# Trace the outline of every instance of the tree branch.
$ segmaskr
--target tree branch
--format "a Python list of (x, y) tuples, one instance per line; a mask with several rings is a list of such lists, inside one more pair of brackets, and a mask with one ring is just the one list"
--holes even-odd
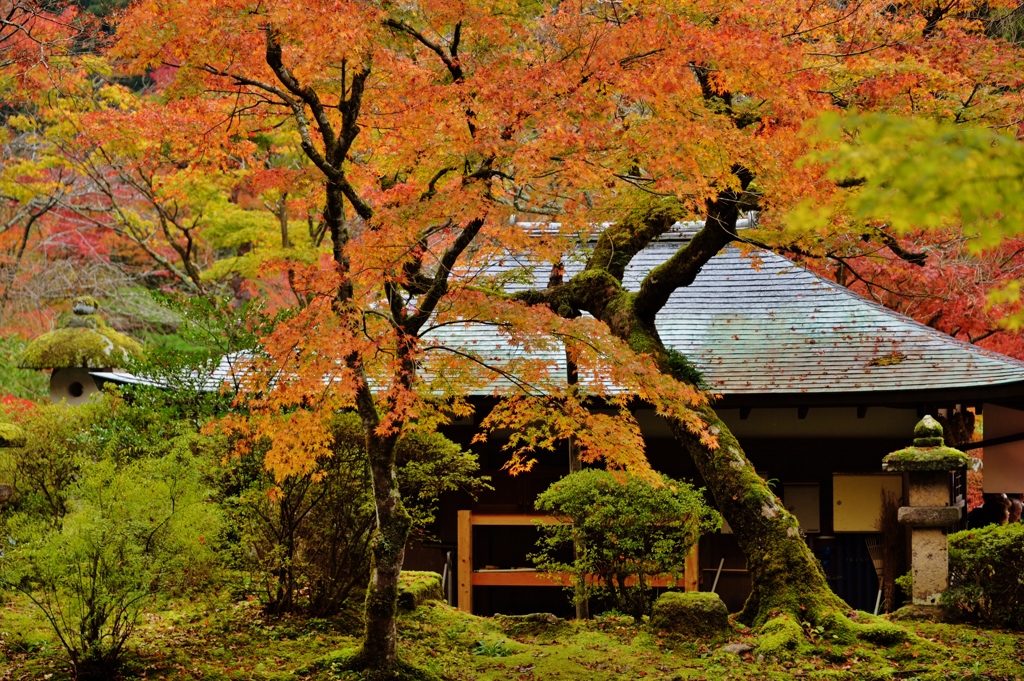
[(303, 101), (310, 109), (317, 124), (318, 129), (324, 141), (326, 157), (333, 158), (337, 143), (337, 138), (324, 107), (317, 94), (313, 89), (301, 85), (283, 62), (281, 45), (277, 41), (276, 31), (268, 26), (266, 30), (266, 61), (283, 85), (292, 93)]
[(634, 309), (641, 322), (653, 324), (655, 317), (676, 289), (691, 284), (703, 266), (727, 244), (737, 238), (736, 227), (740, 211), (740, 202), (744, 192), (753, 178), (753, 173), (741, 166), (735, 166), (732, 171), (740, 181), (740, 190), (728, 189), (721, 191), (716, 198), (708, 201), (707, 217), (704, 226), (685, 246), (681, 248), (667, 261), (651, 270), (643, 281), (634, 303)]
[(415, 314), (409, 316), (403, 325), (404, 332), (412, 336), (418, 334), (435, 309), (443, 296), (447, 293), (449, 276), (457, 260), (477, 235), (486, 221), (482, 217), (471, 220), (442, 256), (430, 288), (424, 295), (419, 304), (419, 308)]
[(436, 54), (448, 70), (455, 82), (461, 82), (464, 78), (464, 73), (458, 60), (457, 53), (461, 35), (461, 22), (457, 23), (455, 29), (449, 56), (440, 44), (429, 39), (423, 34), (404, 22), (393, 18), (389, 18), (384, 20), (384, 26), (393, 30), (409, 35)]
[(603, 231), (586, 266), (586, 270), (603, 270), (621, 282), (626, 267), (633, 257), (657, 237), (667, 232), (683, 213), (682, 207), (673, 200), (655, 202), (648, 210), (637, 212), (610, 226)]

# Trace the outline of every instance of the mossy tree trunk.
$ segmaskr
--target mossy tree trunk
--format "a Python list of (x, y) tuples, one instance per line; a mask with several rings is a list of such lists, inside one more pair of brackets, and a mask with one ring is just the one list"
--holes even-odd
[(373, 484), (373, 494), (376, 508), (377, 524), (371, 539), (371, 576), (366, 596), (364, 642), (362, 652), (364, 662), (368, 668), (385, 671), (393, 668), (397, 661), (397, 647), (396, 614), (400, 574), (404, 561), (404, 554), (411, 527), (411, 519), (402, 502), (397, 482), (397, 467), (393, 438), (382, 438), (370, 436), (368, 440), (368, 451)]
[[(655, 317), (677, 288), (691, 284), (705, 263), (735, 238), (741, 194), (752, 178), (743, 168), (735, 169), (742, 190), (721, 192), (715, 200), (708, 202), (705, 226), (670, 258), (647, 275), (635, 293), (621, 287), (625, 268), (636, 254), (669, 229), (683, 213), (671, 201), (651, 205), (602, 232), (585, 270), (560, 286), (521, 294), (518, 298), (536, 304), (547, 304), (560, 313), (586, 311), (607, 324), (614, 335), (626, 341), (635, 352), (650, 354), (664, 373), (672, 374), (666, 349), (655, 327)], [(774, 612), (792, 614), (794, 618), (814, 620), (818, 614), (846, 606), (831, 590), (819, 564), (800, 535), (797, 519), (788, 512), (748, 460), (740, 444), (710, 406), (697, 409), (712, 433), (717, 435), (719, 446), (711, 449), (679, 422), (669, 422), (674, 435), (689, 452), (723, 516), (727, 519), (745, 556), (752, 581), (752, 592), (739, 619), (749, 625), (760, 625), (772, 617)]]

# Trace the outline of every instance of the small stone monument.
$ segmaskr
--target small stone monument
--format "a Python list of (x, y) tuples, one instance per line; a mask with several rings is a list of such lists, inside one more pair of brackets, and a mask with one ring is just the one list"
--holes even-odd
[(67, 326), (42, 335), (27, 345), (21, 357), (21, 367), (33, 369), (52, 369), (50, 384), (50, 399), (55, 402), (65, 401), (73, 406), (84, 402), (100, 389), (89, 372), (124, 368), (131, 357), (141, 357), (143, 347), (135, 340), (114, 330), (98, 313), (98, 303), (93, 297), (80, 297), (75, 300), (72, 309), (74, 314)]
[(911, 546), (912, 550), (913, 599), (914, 605), (935, 606), (948, 587), (948, 548), (946, 529), (961, 519), (960, 506), (951, 506), (951, 472), (968, 466), (970, 459), (964, 452), (945, 446), (942, 426), (933, 418), (927, 415), (915, 426), (913, 446), (888, 454), (882, 461), (883, 470), (891, 472), (904, 472), (908, 473), (909, 493), (908, 506), (901, 507), (898, 512), (899, 522), (912, 528)]

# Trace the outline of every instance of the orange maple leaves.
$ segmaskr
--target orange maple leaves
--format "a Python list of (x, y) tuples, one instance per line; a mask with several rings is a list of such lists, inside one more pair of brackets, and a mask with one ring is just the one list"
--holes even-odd
[[(333, 258), (293, 270), (308, 303), (266, 340), (267, 356), (251, 408), (280, 445), (267, 464), (288, 473), (304, 449), (314, 458), (323, 441), (293, 431), (321, 429), (325, 413), (354, 406), (369, 388), (381, 417), (374, 431), (430, 426), (467, 411), (466, 395), (488, 391), (506, 398), (484, 425), (515, 428), (513, 469), (528, 465), (530, 451), (574, 434), (591, 455), (625, 467), (644, 467), (636, 422), (627, 414), (629, 399), (643, 399), (702, 433), (703, 425), (687, 408), (704, 400), (698, 392), (660, 373), (590, 318), (570, 319), (508, 300), (509, 289), (540, 285), (546, 273), (535, 270), (578, 250), (578, 234), (664, 199), (681, 205), (680, 216), (702, 217), (705, 205), (725, 188), (738, 189), (737, 166), (755, 176), (749, 195), (762, 211), (762, 228), (777, 228), (789, 207), (808, 196), (831, 202), (835, 188), (822, 169), (799, 161), (815, 143), (804, 129), (823, 109), (854, 106), (954, 117), (967, 109), (990, 125), (1014, 121), (1021, 108), (1013, 74), (1020, 50), (982, 35), (966, 1), (935, 15), (932, 3), (789, 3), (776, 0), (540, 3), (518, 4), (421, 0), (396, 8), (354, 1), (147, 0), (134, 5), (121, 21), (114, 55), (138, 70), (173, 63), (175, 76), (165, 93), (183, 109), (214, 106), (222, 118), (218, 134), (243, 140), (284, 130), (301, 140), (307, 180), (345, 197), (323, 215), (333, 221)], [(565, 351), (579, 367), (582, 384), (573, 389), (565, 383)], [(557, 220), (542, 235), (517, 223), (521, 216)], [(269, 190), (288, 173), (261, 172), (252, 191)], [(594, 413), (590, 399), (613, 405), (615, 416)]]

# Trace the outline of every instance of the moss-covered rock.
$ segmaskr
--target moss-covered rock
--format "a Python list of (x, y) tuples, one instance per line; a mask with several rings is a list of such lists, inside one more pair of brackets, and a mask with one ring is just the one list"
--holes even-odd
[(943, 446), (925, 447), (912, 446), (889, 454), (883, 459), (882, 466), (883, 470), (893, 472), (916, 471), (952, 471), (967, 467), (970, 462), (970, 457), (957, 449)]
[(729, 631), (728, 610), (718, 594), (705, 592), (668, 592), (663, 594), (654, 605), (650, 621), (652, 627), (658, 631), (675, 634), (688, 638), (707, 638), (716, 636)]
[(569, 626), (566, 621), (550, 613), (533, 613), (524, 615), (495, 615), (494, 620), (504, 633), (514, 637), (535, 638), (539, 640), (553, 640), (568, 630)]
[(26, 443), (26, 437), (24, 432), (18, 425), (7, 423), (0, 423), (0, 448), (9, 448), (24, 447)]
[(886, 616), (890, 621), (907, 622), (948, 622), (954, 619), (944, 607), (933, 605), (921, 605), (909, 604), (899, 608)]
[(425, 571), (402, 571), (399, 580), (398, 606), (403, 610), (410, 611), (430, 600), (443, 600), (441, 584), (442, 578), (438, 573)]

